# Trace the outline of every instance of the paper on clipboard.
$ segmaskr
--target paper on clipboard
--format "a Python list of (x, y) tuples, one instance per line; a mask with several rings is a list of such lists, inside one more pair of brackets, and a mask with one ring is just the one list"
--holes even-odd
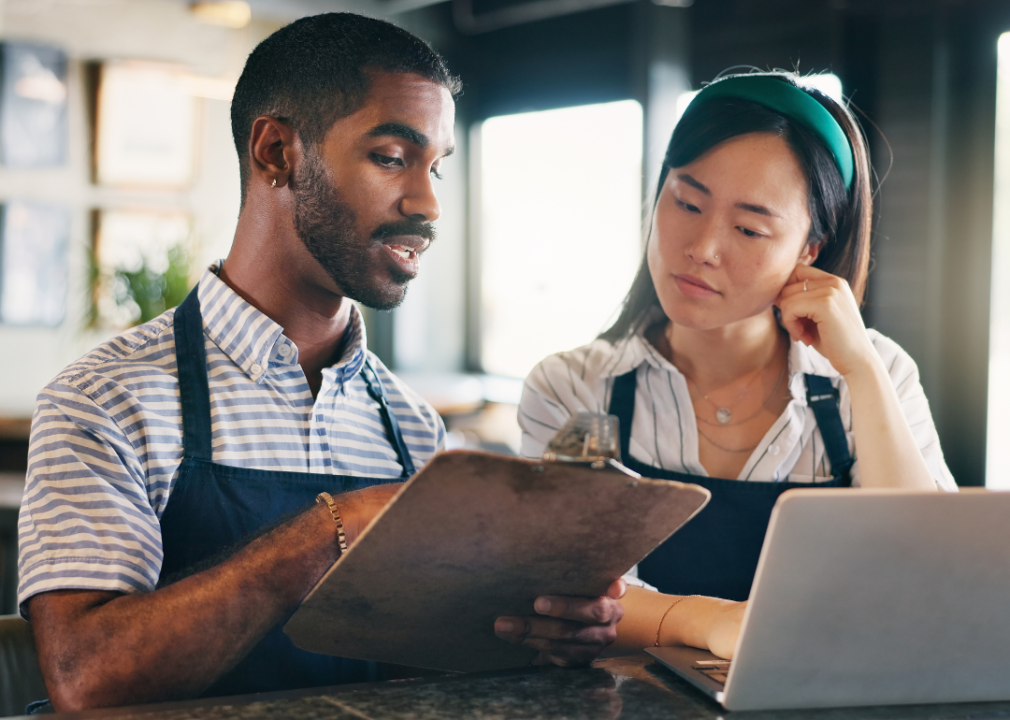
[(296, 645), (311, 652), (441, 670), (466, 671), (494, 670), (529, 665), (537, 651), (501, 640), (492, 632), (495, 617), (531, 615), (533, 599), (544, 594), (596, 597), (706, 505), (710, 493), (699, 486), (646, 478), (636, 479), (609, 469), (594, 469), (588, 465), (537, 461), (469, 451), (449, 451), (436, 456), (410, 480), (351, 547), (324, 576), (284, 627)]

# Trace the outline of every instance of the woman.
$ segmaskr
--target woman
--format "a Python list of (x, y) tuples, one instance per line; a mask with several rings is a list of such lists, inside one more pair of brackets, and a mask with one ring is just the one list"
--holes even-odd
[(674, 131), (661, 173), (646, 253), (617, 322), (590, 345), (546, 358), (527, 378), (519, 413), (525, 455), (538, 457), (553, 434), (576, 412), (610, 413), (619, 416), (624, 463), (646, 476), (692, 482), (710, 488), (712, 501), (694, 520), (639, 565), (640, 579), (659, 590), (629, 587), (618, 645), (684, 644), (705, 647), (726, 658), (732, 655), (744, 606), (748, 594), (772, 507), (779, 494), (792, 487), (848, 486), (954, 490), (913, 360), (892, 341), (863, 325), (859, 311), (867, 276), (872, 209), (868, 155), (864, 137), (847, 109), (787, 73), (735, 75), (710, 84), (693, 100)]

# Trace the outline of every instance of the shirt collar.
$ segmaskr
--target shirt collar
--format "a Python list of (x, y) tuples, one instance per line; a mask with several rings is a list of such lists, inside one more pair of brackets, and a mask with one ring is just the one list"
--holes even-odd
[[(209, 267), (204, 273), (199, 283), (198, 292), (205, 329), (208, 336), (225, 354), (253, 380), (257, 382), (264, 377), (269, 366), (298, 364), (298, 349), (283, 333), (283, 328), (265, 314), (246, 301), (224, 282), (217, 274), (220, 266), (216, 264)], [(359, 309), (352, 302), (349, 321), (339, 359), (331, 367), (324, 369), (324, 374), (332, 374), (332, 380), (341, 383), (360, 372), (365, 359), (367, 341), (363, 319)], [(284, 346), (291, 349), (285, 353)]]
[[(682, 376), (678, 368), (663, 356), (645, 337), (645, 332), (660, 318), (656, 317), (642, 324), (635, 333), (614, 343), (613, 348), (613, 360), (605, 373), (605, 377), (619, 377), (647, 363), (656, 369)], [(825, 357), (813, 348), (798, 341), (790, 342), (789, 358), (789, 385), (792, 396), (806, 405), (806, 385), (804, 375), (810, 374), (828, 377), (837, 385), (841, 376)], [(657, 315), (662, 312), (660, 308), (654, 308)]]

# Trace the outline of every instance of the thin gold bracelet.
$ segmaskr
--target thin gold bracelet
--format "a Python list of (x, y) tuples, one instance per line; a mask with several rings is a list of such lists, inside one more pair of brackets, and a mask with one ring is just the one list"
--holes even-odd
[(316, 499), (316, 503), (327, 506), (337, 527), (338, 541), (339, 548), (342, 556), (348, 549), (344, 526), (339, 510), (332, 496), (326, 492), (321, 492)]
[(690, 595), (688, 596), (682, 596), (674, 601), (666, 610), (662, 616), (657, 627), (656, 636), (654, 644), (654, 647), (659, 647), (661, 629), (662, 625), (670, 611), (680, 602), (689, 597), (698, 597), (695, 595)]

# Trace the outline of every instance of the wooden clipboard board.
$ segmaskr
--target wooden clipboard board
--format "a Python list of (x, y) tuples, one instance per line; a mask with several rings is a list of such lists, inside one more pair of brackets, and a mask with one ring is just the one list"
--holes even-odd
[(501, 640), (492, 632), (495, 617), (533, 615), (532, 600), (546, 594), (598, 597), (617, 579), (682, 526), (708, 502), (710, 492), (696, 485), (632, 477), (609, 468), (594, 469), (587, 464), (536, 461), (469, 451), (447, 451), (436, 456), (404, 487), (317, 584), (284, 628), (298, 647), (318, 653), (448, 671), (484, 671), (526, 666), (537, 651)]

